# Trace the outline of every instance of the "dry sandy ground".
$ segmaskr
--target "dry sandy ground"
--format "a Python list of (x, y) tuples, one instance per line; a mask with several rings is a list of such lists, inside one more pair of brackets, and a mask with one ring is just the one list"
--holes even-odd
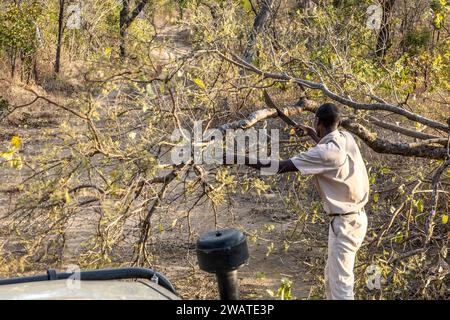
[[(325, 254), (325, 241), (312, 248), (302, 240), (292, 241), (287, 251), (282, 247), (284, 237), (291, 231), (297, 217), (287, 215), (277, 196), (273, 195), (259, 197), (255, 194), (248, 194), (235, 196), (232, 201), (233, 207), (224, 206), (218, 210), (217, 228), (236, 228), (250, 234), (257, 232), (260, 238), (252, 242), (252, 236), (248, 237), (250, 259), (239, 271), (241, 297), (245, 299), (272, 299), (267, 290), (275, 291), (279, 288), (282, 278), (288, 278), (293, 281), (292, 290), (292, 295), (298, 298), (305, 298), (309, 296), (313, 277), (308, 273), (312, 264), (318, 259), (323, 259)], [(186, 299), (213, 299), (217, 297), (217, 290), (214, 276), (199, 270), (196, 259), (195, 248), (195, 242), (201, 234), (216, 229), (212, 208), (207, 203), (198, 207), (190, 212), (191, 236), (189, 240), (188, 226), (186, 215), (186, 204), (181, 202), (178, 206), (171, 208), (163, 207), (154, 214), (152, 221), (155, 225), (150, 248), (155, 258), (153, 268), (165, 274), (171, 280), (181, 296)], [(85, 217), (79, 215), (68, 230), (66, 247), (64, 252), (65, 264), (76, 263), (76, 259), (81, 251), (81, 245), (93, 230), (89, 215)], [(166, 231), (160, 233), (156, 226), (160, 223), (166, 227)], [(268, 247), (273, 241), (275, 248), (271, 254), (267, 255)], [(175, 218), (178, 222), (173, 229), (167, 227)], [(274, 225), (275, 229), (271, 231), (266, 230), (266, 225)], [(322, 224), (323, 230), (327, 229)], [(126, 257), (128, 252), (123, 252)]]

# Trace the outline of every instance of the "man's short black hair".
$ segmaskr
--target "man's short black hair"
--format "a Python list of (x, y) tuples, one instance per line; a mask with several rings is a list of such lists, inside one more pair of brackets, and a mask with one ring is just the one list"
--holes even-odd
[(316, 111), (315, 116), (319, 119), (319, 123), (323, 124), (326, 128), (334, 128), (338, 126), (340, 122), (341, 119), (339, 110), (337, 106), (332, 103), (325, 103), (320, 106)]

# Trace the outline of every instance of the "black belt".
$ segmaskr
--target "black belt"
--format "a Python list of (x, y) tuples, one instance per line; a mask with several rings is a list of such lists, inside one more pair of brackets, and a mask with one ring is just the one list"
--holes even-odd
[(336, 213), (332, 213), (328, 215), (332, 217), (339, 216), (344, 216), (348, 215), (357, 214), (359, 213), (359, 211), (357, 212), (341, 213), (342, 214)]

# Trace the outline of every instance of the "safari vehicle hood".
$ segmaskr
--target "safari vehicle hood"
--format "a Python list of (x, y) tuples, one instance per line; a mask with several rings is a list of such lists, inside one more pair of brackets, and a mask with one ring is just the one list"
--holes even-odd
[(78, 281), (67, 279), (65, 280), (43, 281), (22, 283), (5, 285), (0, 285), (0, 300), (178, 300), (181, 299), (168, 290), (157, 284), (147, 280), (131, 281), (111, 280), (89, 281)]

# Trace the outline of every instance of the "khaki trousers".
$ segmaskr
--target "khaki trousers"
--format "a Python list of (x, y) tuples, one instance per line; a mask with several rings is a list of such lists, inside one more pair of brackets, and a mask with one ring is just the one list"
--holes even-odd
[(328, 256), (325, 271), (325, 284), (326, 298), (329, 300), (354, 300), (354, 295), (353, 289), (354, 287), (354, 274), (353, 272), (356, 254), (364, 239), (367, 229), (367, 217), (363, 208), (356, 214), (332, 217), (329, 228), (328, 251)]

